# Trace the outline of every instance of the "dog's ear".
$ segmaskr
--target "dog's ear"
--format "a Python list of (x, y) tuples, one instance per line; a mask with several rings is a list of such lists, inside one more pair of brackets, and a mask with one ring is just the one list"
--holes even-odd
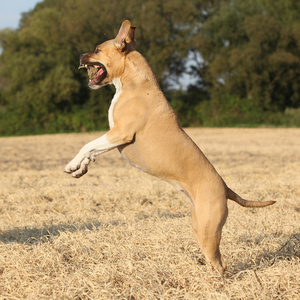
[(127, 50), (131, 50), (135, 49), (136, 44), (135, 37), (135, 28), (137, 27), (132, 26), (128, 20), (125, 20), (122, 24), (118, 33), (115, 39), (115, 44), (117, 48), (123, 51), (127, 48)]
[(134, 48), (135, 50), (136, 44), (135, 35), (135, 31), (136, 27), (135, 26), (131, 26), (125, 40), (127, 44), (128, 44)]

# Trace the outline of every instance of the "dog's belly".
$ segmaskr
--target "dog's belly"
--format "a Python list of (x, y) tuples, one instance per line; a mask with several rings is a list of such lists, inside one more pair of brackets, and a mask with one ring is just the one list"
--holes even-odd
[[(166, 181), (171, 184), (174, 188), (185, 195), (189, 201), (192, 206), (194, 206), (193, 200), (189, 192), (185, 186), (185, 179), (189, 177), (186, 169), (185, 172), (181, 172), (182, 166), (178, 165), (178, 161), (174, 160), (172, 165), (169, 163), (163, 160), (163, 156), (161, 152), (161, 159), (159, 155), (155, 157), (155, 155), (148, 155), (151, 153), (142, 152), (145, 155), (140, 155), (142, 151), (138, 151), (139, 148), (137, 144), (128, 144), (130, 145), (118, 147), (122, 156), (133, 166), (143, 171), (152, 175), (160, 178)], [(152, 168), (154, 164), (156, 167)], [(190, 169), (191, 173), (193, 171)], [(176, 169), (173, 167), (176, 166)]]
[(132, 160), (128, 159), (124, 152), (125, 151), (123, 151), (120, 149), (119, 149), (121, 154), (124, 159), (128, 161), (131, 165), (144, 172), (147, 172), (145, 168), (133, 162)]
[(124, 157), (134, 166), (147, 173), (165, 180), (170, 180), (177, 181), (182, 185), (185, 181), (191, 184), (195, 177), (201, 177), (202, 169), (210, 170), (210, 164), (200, 150), (188, 136), (182, 130), (174, 127), (168, 130), (163, 130), (166, 128), (158, 128), (154, 131), (144, 131), (143, 133), (137, 134), (134, 142), (129, 144), (118, 147), (119, 150)]
[(160, 160), (161, 153), (157, 155), (156, 151), (153, 148), (153, 144), (150, 148), (144, 145), (140, 142), (136, 141), (130, 144), (118, 147), (121, 154), (131, 165), (143, 171), (152, 175), (163, 179), (168, 176), (164, 175), (165, 171), (167, 171), (161, 159)]

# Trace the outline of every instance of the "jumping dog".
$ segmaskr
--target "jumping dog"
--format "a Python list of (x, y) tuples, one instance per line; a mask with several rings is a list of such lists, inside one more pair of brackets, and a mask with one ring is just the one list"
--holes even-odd
[(135, 50), (135, 29), (127, 19), (122, 24), (116, 38), (107, 41), (97, 46), (94, 52), (81, 55), (79, 68), (86, 68), (90, 79), (88, 84), (91, 89), (98, 89), (108, 84), (114, 84), (116, 90), (109, 109), (109, 131), (99, 138), (85, 145), (74, 158), (65, 168), (65, 172), (72, 173), (72, 177), (79, 178), (87, 172), (89, 163), (95, 160), (96, 156), (115, 148), (134, 166), (150, 174), (169, 182), (189, 199), (191, 205), (192, 225), (194, 234), (208, 262), (222, 274), (227, 267), (221, 256), (219, 248), (222, 228), (225, 223), (228, 214), (227, 199), (230, 199), (245, 207), (263, 207), (274, 204), (275, 201), (258, 202), (243, 199), (228, 187), (216, 170), (198, 147), (179, 125), (177, 118), (161, 90), (153, 72), (143, 56)]

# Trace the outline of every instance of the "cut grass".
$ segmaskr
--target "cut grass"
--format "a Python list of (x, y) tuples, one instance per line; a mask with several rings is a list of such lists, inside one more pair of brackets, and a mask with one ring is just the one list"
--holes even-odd
[(97, 158), (97, 162), (90, 165), (89, 172), (78, 181), (63, 173), (63, 168), (86, 142), (99, 137), (100, 133), (72, 134), (1, 138), (0, 163), (2, 170), (0, 177), (0, 299), (295, 299), (300, 297), (300, 232), (299, 228), (300, 172), (300, 129), (199, 129), (187, 130), (216, 168), (230, 187), (247, 199), (260, 200), (277, 200), (276, 205), (260, 209), (245, 209), (229, 201), (229, 216), (223, 231), (221, 250), (228, 266), (228, 270), (223, 278), (207, 266), (192, 234), (189, 203), (168, 184), (131, 167), (115, 150)]

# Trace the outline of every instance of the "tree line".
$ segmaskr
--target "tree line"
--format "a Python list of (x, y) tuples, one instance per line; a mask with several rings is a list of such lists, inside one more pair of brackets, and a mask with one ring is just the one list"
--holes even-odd
[[(111, 1), (99, 0), (43, 0), (31, 11), (23, 13), (18, 30), (0, 30), (0, 44), (2, 51), (0, 58), (0, 135), (7, 135), (99, 130), (107, 128), (107, 111), (115, 89), (111, 85), (95, 92), (87, 87), (87, 73), (77, 69), (79, 54), (93, 51), (96, 45), (115, 36), (123, 20), (128, 18), (136, 27), (137, 50), (143, 54), (153, 69), (165, 94), (176, 112), (183, 126), (244, 126), (265, 125), (300, 126), (300, 2), (292, 0), (152, 0)], [(191, 81), (182, 86), (183, 74), (188, 74)]]

